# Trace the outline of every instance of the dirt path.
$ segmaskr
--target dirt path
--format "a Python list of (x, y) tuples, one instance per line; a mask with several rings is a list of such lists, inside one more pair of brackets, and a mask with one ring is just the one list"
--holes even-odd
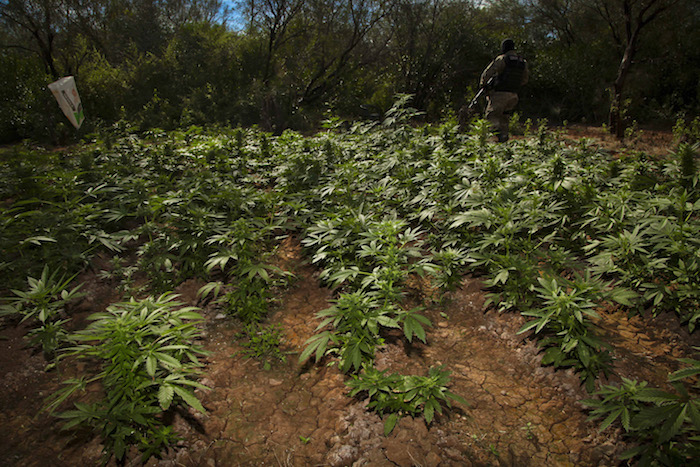
[[(259, 362), (242, 357), (235, 335), (241, 328), (211, 305), (203, 307), (206, 323), (204, 345), (210, 352), (203, 382), (212, 389), (197, 392), (208, 411), (206, 415), (191, 413), (174, 414), (173, 424), (184, 440), (161, 460), (151, 459), (147, 465), (176, 466), (224, 466), (247, 465), (303, 466), (319, 465), (426, 466), (502, 465), (507, 466), (616, 466), (615, 456), (625, 448), (617, 433), (597, 434), (597, 424), (586, 421), (587, 416), (579, 402), (588, 396), (574, 373), (541, 367), (536, 344), (515, 334), (524, 321), (519, 315), (484, 312), (485, 294), (478, 279), (466, 277), (445, 307), (435, 306), (425, 312), (434, 324), (428, 333), (428, 343), (407, 344), (399, 335), (387, 335), (387, 345), (377, 355), (376, 367), (394, 372), (425, 375), (431, 366), (443, 365), (452, 372), (451, 391), (465, 397), (471, 406), (453, 408), (427, 426), (422, 419), (403, 418), (388, 438), (384, 436), (381, 418), (365, 410), (365, 402), (349, 398), (344, 376), (333, 366), (297, 363), (297, 356), (317, 325), (314, 314), (328, 306), (333, 294), (319, 284), (315, 268), (304, 264), (298, 242), (288, 242), (283, 250), (285, 264), (293, 265), (297, 280), (281, 295), (278, 307), (270, 316), (270, 322), (283, 325), (286, 350), (291, 352), (286, 361), (265, 372)], [(46, 415), (34, 416), (43, 398), (58, 387), (58, 376), (43, 372), (43, 358), (22, 347), (23, 328), (7, 327), (1, 333), (8, 338), (0, 342), (0, 466), (52, 466), (99, 465), (100, 441), (87, 434), (77, 438), (59, 431), (56, 422)], [(613, 333), (637, 331), (653, 350), (664, 339), (669, 353), (684, 355), (690, 348), (684, 337), (668, 331), (644, 333), (644, 321), (625, 321), (611, 313), (604, 328)], [(630, 352), (618, 363), (624, 376), (637, 374), (647, 367), (660, 374), (668, 373), (669, 356), (643, 348)], [(92, 284), (86, 307), (103, 307), (111, 298), (111, 288)], [(185, 303), (194, 303), (199, 284), (190, 280), (177, 290)]]
[[(448, 306), (427, 311), (435, 326), (428, 334), (428, 344), (407, 344), (397, 336), (388, 336), (386, 347), (378, 354), (376, 365), (380, 370), (424, 375), (431, 366), (444, 365), (452, 371), (452, 391), (465, 397), (471, 406), (447, 412), (428, 426), (420, 419), (403, 418), (389, 437), (384, 437), (382, 419), (364, 409), (364, 402), (347, 398), (343, 375), (334, 367), (315, 365), (299, 367), (293, 355), (286, 366), (264, 373), (258, 362), (234, 360), (229, 356), (239, 350), (232, 340), (233, 329), (223, 322), (210, 331), (211, 352), (207, 383), (214, 389), (201, 395), (211, 414), (201, 418), (203, 431), (190, 430), (188, 448), (177, 454), (177, 462), (186, 465), (325, 465), (424, 465), (614, 465), (613, 454), (623, 446), (614, 446), (607, 436), (597, 436), (578, 401), (587, 397), (575, 375), (540, 367), (536, 346), (515, 335), (522, 322), (518, 317), (483, 313), (484, 295), (479, 280), (467, 278)], [(283, 324), (289, 348), (298, 352), (315, 330), (314, 313), (328, 306), (330, 292), (319, 286), (313, 269), (303, 268), (297, 286), (286, 294), (283, 307), (270, 320)]]

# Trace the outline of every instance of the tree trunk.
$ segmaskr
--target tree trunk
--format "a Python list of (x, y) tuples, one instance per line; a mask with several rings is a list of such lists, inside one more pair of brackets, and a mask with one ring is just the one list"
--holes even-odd
[(619, 139), (623, 139), (624, 135), (625, 125), (623, 114), (623, 93), (626, 81), (636, 50), (638, 39), (639, 28), (636, 28), (629, 37), (623, 56), (619, 65), (617, 75), (613, 84), (609, 117), (609, 123), (610, 131)]

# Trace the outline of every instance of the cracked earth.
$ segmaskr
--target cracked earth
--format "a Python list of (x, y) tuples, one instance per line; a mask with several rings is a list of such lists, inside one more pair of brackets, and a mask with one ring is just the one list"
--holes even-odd
[[(478, 278), (467, 277), (444, 305), (435, 305), (424, 311), (434, 325), (428, 332), (427, 344), (405, 342), (399, 334), (386, 334), (386, 344), (377, 355), (376, 368), (406, 374), (425, 375), (431, 366), (442, 365), (451, 371), (451, 391), (467, 399), (469, 406), (454, 404), (428, 426), (423, 419), (402, 418), (390, 436), (384, 437), (381, 417), (366, 410), (366, 401), (349, 398), (344, 375), (329, 361), (300, 365), (296, 359), (316, 327), (315, 313), (329, 306), (334, 294), (320, 285), (317, 270), (304, 262), (298, 241), (287, 241), (281, 250), (280, 265), (298, 277), (281, 295), (268, 320), (282, 326), (287, 361), (264, 371), (261, 362), (243, 357), (235, 336), (241, 325), (226, 317), (212, 305), (201, 306), (206, 319), (204, 345), (209, 352), (202, 382), (211, 389), (197, 392), (208, 413), (178, 412), (169, 415), (183, 442), (160, 458), (147, 461), (150, 466), (225, 466), (248, 465), (298, 466), (617, 466), (616, 456), (626, 448), (620, 432), (611, 429), (599, 434), (596, 422), (589, 422), (581, 400), (589, 397), (576, 374), (541, 366), (537, 344), (527, 336), (515, 334), (525, 320), (516, 314), (501, 314), (484, 308), (485, 292)], [(62, 376), (44, 372), (44, 359), (23, 346), (24, 327), (4, 326), (0, 343), (0, 466), (52, 466), (99, 465), (101, 444), (92, 434), (61, 433), (54, 419), (38, 412), (44, 398), (57, 388)], [(693, 340), (671, 317), (661, 317), (654, 321), (641, 317), (630, 318), (614, 310), (601, 310), (600, 326), (615, 349), (617, 375), (606, 383), (617, 382), (619, 377), (638, 378), (663, 387), (667, 373), (677, 369), (676, 357), (690, 356)], [(78, 307), (83, 313), (99, 311), (119, 297), (93, 276), (85, 289), (89, 294)], [(196, 291), (202, 284), (189, 280), (177, 290), (183, 302), (196, 305)], [(126, 465), (140, 465), (136, 453)]]

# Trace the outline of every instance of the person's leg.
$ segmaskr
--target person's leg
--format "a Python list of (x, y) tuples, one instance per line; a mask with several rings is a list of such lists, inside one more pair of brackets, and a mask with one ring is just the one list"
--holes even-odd
[(491, 125), (494, 134), (498, 137), (501, 131), (503, 117), (503, 113), (505, 109), (504, 104), (503, 93), (496, 92), (491, 94), (487, 98), (487, 107), (485, 113), (485, 118)]
[(499, 142), (504, 142), (508, 141), (509, 137), (509, 112), (501, 114), (498, 126), (498, 130), (499, 131), (495, 132)]
[(500, 104), (503, 110), (500, 116), (500, 120), (498, 124), (498, 130), (497, 134), (498, 138), (498, 142), (506, 142), (509, 138), (509, 124), (510, 116), (512, 113), (518, 102), (518, 96), (514, 93), (500, 93)]

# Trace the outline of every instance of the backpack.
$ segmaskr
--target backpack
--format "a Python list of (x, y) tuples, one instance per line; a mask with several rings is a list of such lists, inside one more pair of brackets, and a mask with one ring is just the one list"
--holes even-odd
[(521, 85), (526, 66), (525, 60), (521, 57), (517, 55), (510, 54), (504, 56), (506, 66), (504, 71), (499, 75), (494, 90), (501, 92), (512, 92), (517, 93)]

